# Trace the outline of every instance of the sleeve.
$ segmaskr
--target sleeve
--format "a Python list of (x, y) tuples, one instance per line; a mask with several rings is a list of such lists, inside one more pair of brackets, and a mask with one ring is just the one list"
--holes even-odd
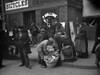
[(43, 48), (43, 44), (41, 43), (37, 46), (37, 50), (40, 57), (43, 58), (44, 57)]
[(58, 46), (56, 42), (54, 42), (54, 45), (53, 43), (55, 51), (59, 51), (59, 50)]

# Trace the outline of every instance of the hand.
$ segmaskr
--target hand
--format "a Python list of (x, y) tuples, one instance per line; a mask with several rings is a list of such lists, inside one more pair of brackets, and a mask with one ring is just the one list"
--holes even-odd
[(44, 57), (41, 57), (41, 59), (44, 59)]
[(100, 37), (98, 37), (98, 40), (100, 40)]
[(44, 60), (48, 58), (48, 56), (44, 56)]

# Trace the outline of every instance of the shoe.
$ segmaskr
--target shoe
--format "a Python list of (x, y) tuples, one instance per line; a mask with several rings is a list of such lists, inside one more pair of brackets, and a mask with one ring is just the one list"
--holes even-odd
[(25, 66), (23, 65), (25, 64), (21, 64), (21, 65), (18, 66), (20, 67)]
[(2, 65), (0, 67), (4, 67), (6, 66)]
[(4, 66), (4, 65), (0, 65), (0, 69), (6, 66)]
[(92, 50), (91, 53), (94, 54), (96, 52)]
[(32, 69), (30, 65), (26, 65), (27, 68)]

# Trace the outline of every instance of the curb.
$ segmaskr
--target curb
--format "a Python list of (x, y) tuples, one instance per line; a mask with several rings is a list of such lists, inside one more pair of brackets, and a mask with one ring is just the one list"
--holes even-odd
[(62, 65), (63, 66), (76, 68), (83, 69), (97, 69), (97, 66), (93, 65), (94, 66), (90, 65), (80, 65), (67, 62), (63, 62)]
[[(93, 65), (94, 66), (90, 65), (84, 65), (76, 64), (68, 62), (62, 62), (61, 66), (68, 67), (76, 68), (83, 69), (98, 69), (97, 66)], [(38, 63), (38, 59), (29, 59), (32, 60), (37, 63)]]

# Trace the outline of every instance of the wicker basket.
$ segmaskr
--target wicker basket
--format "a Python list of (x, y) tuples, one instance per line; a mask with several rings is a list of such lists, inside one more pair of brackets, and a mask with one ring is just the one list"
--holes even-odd
[(58, 61), (58, 58), (55, 62), (51, 63), (46, 62), (47, 67), (51, 68), (56, 66), (56, 65)]
[[(53, 61), (51, 58), (51, 61), (45, 60), (44, 60), (48, 68), (49, 67), (55, 67), (56, 63), (57, 64), (59, 57), (58, 55), (55, 60), (54, 58)], [(51, 56), (50, 55), (50, 57), (51, 57)]]

